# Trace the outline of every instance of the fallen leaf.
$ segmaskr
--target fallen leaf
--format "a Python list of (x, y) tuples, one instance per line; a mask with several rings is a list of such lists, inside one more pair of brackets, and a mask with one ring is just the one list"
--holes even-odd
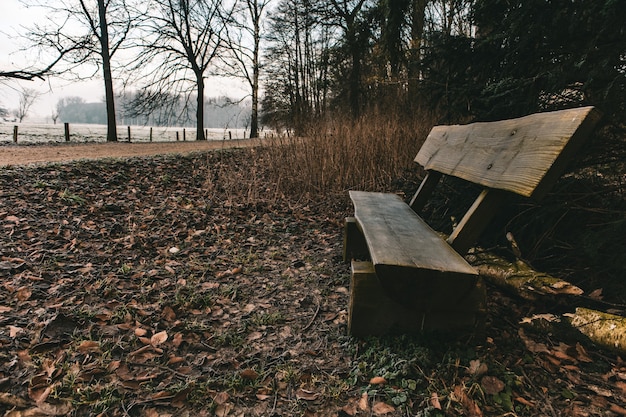
[(378, 376), (371, 378), (369, 382), (372, 385), (382, 385), (387, 383), (385, 382), (387, 382), (385, 378)]
[(216, 407), (215, 412), (215, 416), (218, 417), (225, 417), (229, 415), (233, 408), (233, 404), (221, 404)]
[(320, 395), (320, 393), (300, 388), (300, 389), (297, 390), (295, 394), (297, 399), (300, 400), (313, 401), (317, 399)]
[(79, 352), (84, 354), (89, 353), (97, 353), (101, 352), (99, 343), (95, 341), (85, 340), (78, 345), (77, 349)]
[(23, 332), (23, 329), (19, 327), (15, 326), (9, 325), (9, 336), (12, 338), (14, 338), (19, 334)]
[(254, 341), (262, 338), (263, 337), (263, 333), (256, 331), (251, 333), (250, 333), (247, 338), (247, 341)]
[(168, 336), (166, 331), (162, 331), (153, 335), (150, 339), (150, 344), (155, 347), (158, 346), (163, 343), (168, 339)]
[(361, 411), (367, 411), (369, 408), (369, 403), (368, 396), (367, 392), (364, 392), (361, 396), (358, 403), (358, 406)]
[(581, 344), (577, 342), (576, 347), (575, 345), (577, 355), (576, 357), (579, 361), (588, 363), (592, 363), (593, 359), (588, 355), (585, 349)]
[(460, 385), (456, 385), (450, 397), (454, 401), (460, 403), (465, 410), (468, 416), (475, 417), (480, 417), (483, 415), (482, 412), (478, 406), (467, 394), (464, 386)]
[(514, 402), (515, 401), (521, 404), (532, 408), (535, 406), (534, 403), (533, 403), (526, 399), (520, 396), (518, 396), (514, 398)]
[(489, 395), (495, 395), (503, 391), (505, 385), (503, 381), (494, 376), (490, 376), (486, 375), (481, 380), (481, 385), (484, 391)]
[(487, 364), (484, 363), (477, 359), (476, 360), (472, 360), (470, 361), (470, 365), (468, 369), (468, 373), (471, 375), (479, 376), (484, 374), (488, 372), (488, 368)]
[(220, 405), (224, 404), (230, 399), (230, 395), (227, 392), (223, 391), (224, 392), (219, 392), (213, 399), (216, 404)]
[(245, 369), (240, 372), (239, 375), (244, 379), (252, 381), (252, 380), (256, 380), (259, 376), (259, 374), (253, 369), (248, 368), (250, 369)]
[(392, 406), (383, 402), (376, 402), (372, 407), (372, 411), (376, 416), (385, 415), (391, 413), (395, 411), (395, 408)]
[(169, 322), (173, 322), (176, 318), (176, 314), (172, 308), (168, 306), (164, 307), (162, 315), (162, 316), (165, 320)]
[(32, 291), (27, 287), (23, 287), (19, 289), (18, 288), (16, 296), (19, 301), (26, 301), (31, 297), (32, 293)]
[(599, 300), (599, 301), (603, 299), (603, 295), (602, 294), (603, 290), (604, 289), (601, 288), (597, 289), (588, 294), (588, 297), (595, 300)]
[(442, 410), (441, 405), (438, 396), (439, 395), (435, 392), (434, 391), (431, 395), (430, 400), (430, 405), (435, 409)]
[(611, 404), (609, 410), (617, 414), (622, 416), (626, 416), (626, 409), (620, 406), (615, 404)]
[(551, 353), (545, 344), (536, 342), (527, 337), (524, 332), (522, 328), (518, 329), (518, 334), (522, 340), (524, 344), (529, 351), (533, 353)]

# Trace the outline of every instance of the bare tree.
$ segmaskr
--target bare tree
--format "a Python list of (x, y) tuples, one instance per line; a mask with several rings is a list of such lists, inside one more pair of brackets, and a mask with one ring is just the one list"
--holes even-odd
[(39, 94), (36, 90), (28, 88), (22, 88), (19, 92), (19, 97), (18, 108), (14, 112), (15, 117), (19, 120), (20, 124), (28, 115), (30, 109), (39, 96)]
[[(141, 101), (135, 101), (135, 114), (139, 111), (145, 113), (163, 107), (165, 98), (177, 98), (182, 93), (186, 98), (184, 111), (188, 111), (190, 102), (195, 95), (197, 140), (204, 140), (204, 109), (205, 81), (209, 67), (213, 62), (222, 46), (222, 34), (227, 20), (232, 12), (225, 12), (222, 6), (223, 2), (219, 0), (154, 0), (148, 10), (144, 11), (140, 25), (141, 37), (136, 45), (142, 49), (134, 66), (135, 73), (142, 73), (145, 93), (140, 95)], [(177, 100), (171, 104), (178, 104)]]
[(226, 29), (225, 43), (227, 48), (226, 65), (226, 74), (244, 79), (250, 87), (252, 104), (250, 124), (250, 138), (258, 138), (259, 121), (259, 78), (261, 66), (260, 61), (261, 21), (264, 11), (270, 0), (240, 0)]
[[(107, 141), (117, 141), (114, 94), (111, 62), (114, 55), (120, 48), (130, 32), (132, 20), (125, 0), (23, 0), (25, 5), (45, 8), (48, 12), (48, 21), (46, 26), (36, 26), (28, 31), (25, 35), (32, 45), (44, 49), (53, 49), (60, 54), (56, 61), (41, 73), (24, 74), (33, 78), (40, 78), (51, 71), (61, 60), (67, 65), (55, 72), (65, 74), (73, 74), (78, 78), (91, 78), (101, 69), (104, 82), (107, 111)], [(90, 65), (97, 70), (85, 76), (84, 67)], [(78, 67), (83, 69), (79, 74)], [(17, 74), (17, 78), (23, 74)]]

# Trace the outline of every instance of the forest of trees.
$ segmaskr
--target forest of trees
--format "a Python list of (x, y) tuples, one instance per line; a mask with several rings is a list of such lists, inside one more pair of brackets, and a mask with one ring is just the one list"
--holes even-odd
[[(256, 128), (259, 119), (269, 127), (301, 132), (312, 123), (333, 118), (357, 119), (373, 112), (395, 112), (410, 115), (420, 109), (428, 109), (443, 123), (511, 117), (543, 110), (592, 104), (598, 106), (609, 119), (623, 125), (626, 116), (626, 0), (599, 0), (587, 3), (576, 0), (335, 0), (183, 0), (175, 2), (160, 0), (149, 10), (141, 9), (146, 3), (133, 0), (57, 0), (44, 2), (27, 0), (82, 23), (83, 31), (64, 33), (66, 26), (52, 30), (33, 30), (26, 34), (33, 44), (57, 51), (59, 64), (46, 70), (48, 74), (74, 72), (83, 64), (104, 70), (108, 123), (118, 114), (134, 120), (154, 120), (166, 124), (196, 122), (199, 129), (211, 122), (203, 115), (205, 95), (211, 95), (212, 85), (205, 85), (208, 75), (237, 76), (249, 84), (253, 107), (248, 118)], [(114, 108), (111, 78), (122, 88), (129, 87), (141, 93), (117, 93)], [(24, 70), (18, 74), (38, 74), (42, 71)], [(0, 72), (0, 77), (12, 77), (8, 72)]]
[(626, 105), (626, 1), (612, 0), (589, 2), (570, 0), (378, 0), (330, 0), (316, 3), (308, 0), (279, 0), (268, 19), (266, 93), (263, 101), (265, 122), (297, 127), (312, 115), (318, 117), (336, 111), (356, 117), (377, 108), (411, 112), (423, 106), (435, 111), (441, 122), (504, 118), (550, 109), (592, 104), (601, 108), (604, 113), (623, 122)]
[[(183, 98), (179, 96), (178, 103), (172, 114), (169, 108), (155, 108), (150, 114), (138, 115), (127, 111), (133, 100), (138, 94), (129, 93), (116, 97), (116, 106), (117, 110), (116, 119), (121, 125), (174, 126), (192, 126), (196, 125), (195, 108), (189, 110), (185, 107)], [(204, 128), (248, 128), (250, 123), (250, 108), (244, 103), (238, 103), (227, 97), (218, 97), (205, 100), (204, 107)], [(82, 97), (65, 97), (57, 102), (55, 116), (60, 122), (107, 124), (106, 106), (105, 102), (86, 102)]]

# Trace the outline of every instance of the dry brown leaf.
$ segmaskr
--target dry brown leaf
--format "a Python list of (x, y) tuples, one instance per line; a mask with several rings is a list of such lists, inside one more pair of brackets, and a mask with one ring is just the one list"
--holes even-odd
[(173, 336), (172, 341), (173, 346), (177, 348), (182, 344), (183, 340), (183, 334), (179, 332)]
[(523, 397), (519, 396), (518, 396), (514, 398), (514, 402), (515, 401), (521, 404), (532, 408), (535, 406), (534, 403), (531, 402)]
[(169, 365), (177, 364), (183, 362), (184, 362), (185, 358), (173, 355), (169, 357), (168, 364)]
[(172, 308), (168, 306), (167, 306), (165, 307), (164, 307), (162, 312), (162, 316), (165, 320), (169, 322), (173, 322), (177, 318), (176, 314)]
[(213, 399), (216, 404), (220, 405), (224, 404), (230, 399), (230, 395), (227, 392), (223, 391), (224, 392), (219, 392)]
[(249, 334), (247, 338), (247, 341), (253, 341), (261, 339), (263, 337), (263, 333), (262, 333), (258, 331), (254, 331)]
[(592, 363), (593, 359), (589, 356), (585, 349), (581, 344), (577, 342), (576, 347), (575, 345), (577, 355), (576, 357), (579, 361), (588, 363)]
[(504, 382), (494, 376), (490, 376), (486, 375), (481, 380), (481, 385), (486, 394), (493, 395), (502, 392), (505, 387)]
[(150, 339), (150, 344), (155, 347), (160, 345), (165, 342), (168, 338), (168, 335), (166, 331), (162, 331), (153, 335)]
[(361, 411), (368, 411), (369, 409), (369, 401), (367, 392), (364, 392), (361, 396), (358, 403), (358, 406)]
[(626, 416), (626, 409), (620, 406), (615, 404), (611, 404), (609, 409), (610, 411), (622, 416)]
[(27, 287), (22, 287), (17, 290), (17, 292), (16, 296), (18, 300), (23, 302), (26, 301), (31, 297), (32, 293), (31, 289)]
[(9, 336), (12, 338), (14, 338), (19, 334), (23, 332), (23, 329), (19, 327), (15, 326), (9, 325)]
[(371, 378), (369, 382), (372, 385), (381, 385), (386, 384), (387, 380), (383, 377), (377, 376), (372, 378)]
[(134, 334), (138, 337), (144, 337), (148, 332), (147, 330), (139, 327), (138, 327), (134, 329)]
[(13, 310), (12, 309), (11, 307), (4, 306), (0, 306), (0, 314), (5, 313)]
[(467, 394), (464, 386), (460, 385), (456, 385), (451, 395), (451, 399), (461, 404), (465, 410), (468, 416), (473, 417), (480, 417), (483, 415), (482, 412), (478, 406)]
[(259, 374), (253, 369), (248, 368), (241, 371), (239, 374), (241, 378), (252, 381), (252, 380), (256, 380), (259, 376)]
[(603, 295), (602, 294), (603, 290), (604, 289), (600, 288), (598, 289), (597, 289), (588, 294), (588, 297), (592, 299), (601, 301), (603, 299)]
[(215, 416), (218, 417), (225, 417), (229, 415), (233, 408), (232, 404), (226, 403), (228, 404), (222, 404), (217, 406), (215, 410)]
[(320, 393), (300, 388), (300, 389), (297, 390), (295, 394), (297, 399), (300, 400), (313, 401), (320, 397)]
[(488, 372), (488, 368), (487, 364), (480, 361), (481, 360), (475, 359), (477, 360), (472, 360), (470, 361), (470, 365), (468, 369), (468, 373), (471, 375), (479, 376), (484, 374)]
[(435, 392), (434, 391), (431, 395), (430, 400), (430, 405), (435, 409), (442, 410), (441, 405), (438, 396), (439, 395)]
[(372, 407), (372, 411), (376, 416), (385, 415), (391, 413), (395, 411), (395, 408), (392, 406), (383, 402), (375, 402)]
[(85, 340), (78, 345), (77, 349), (79, 352), (84, 354), (89, 353), (97, 353), (101, 352), (99, 343), (95, 341)]
[(550, 351), (545, 344), (536, 342), (527, 337), (524, 332), (522, 328), (518, 329), (518, 334), (524, 343), (524, 344), (529, 351), (533, 353), (550, 353)]

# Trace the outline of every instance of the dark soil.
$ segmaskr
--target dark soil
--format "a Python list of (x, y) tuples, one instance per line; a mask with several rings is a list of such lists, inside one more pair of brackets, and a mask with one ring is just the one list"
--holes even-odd
[(177, 156), (89, 161), (29, 167), (0, 168), (0, 411), (4, 416), (85, 415), (130, 416), (200, 415), (235, 416), (504, 416), (626, 416), (626, 366), (618, 356), (566, 335), (521, 328), (519, 320), (546, 307), (513, 298), (490, 287), (486, 340), (460, 340), (422, 335), (356, 340), (345, 335), (349, 287), (349, 267), (342, 262), (342, 221), (351, 210), (345, 196), (325, 196), (315, 201), (279, 194), (266, 180), (266, 173), (253, 148)]

